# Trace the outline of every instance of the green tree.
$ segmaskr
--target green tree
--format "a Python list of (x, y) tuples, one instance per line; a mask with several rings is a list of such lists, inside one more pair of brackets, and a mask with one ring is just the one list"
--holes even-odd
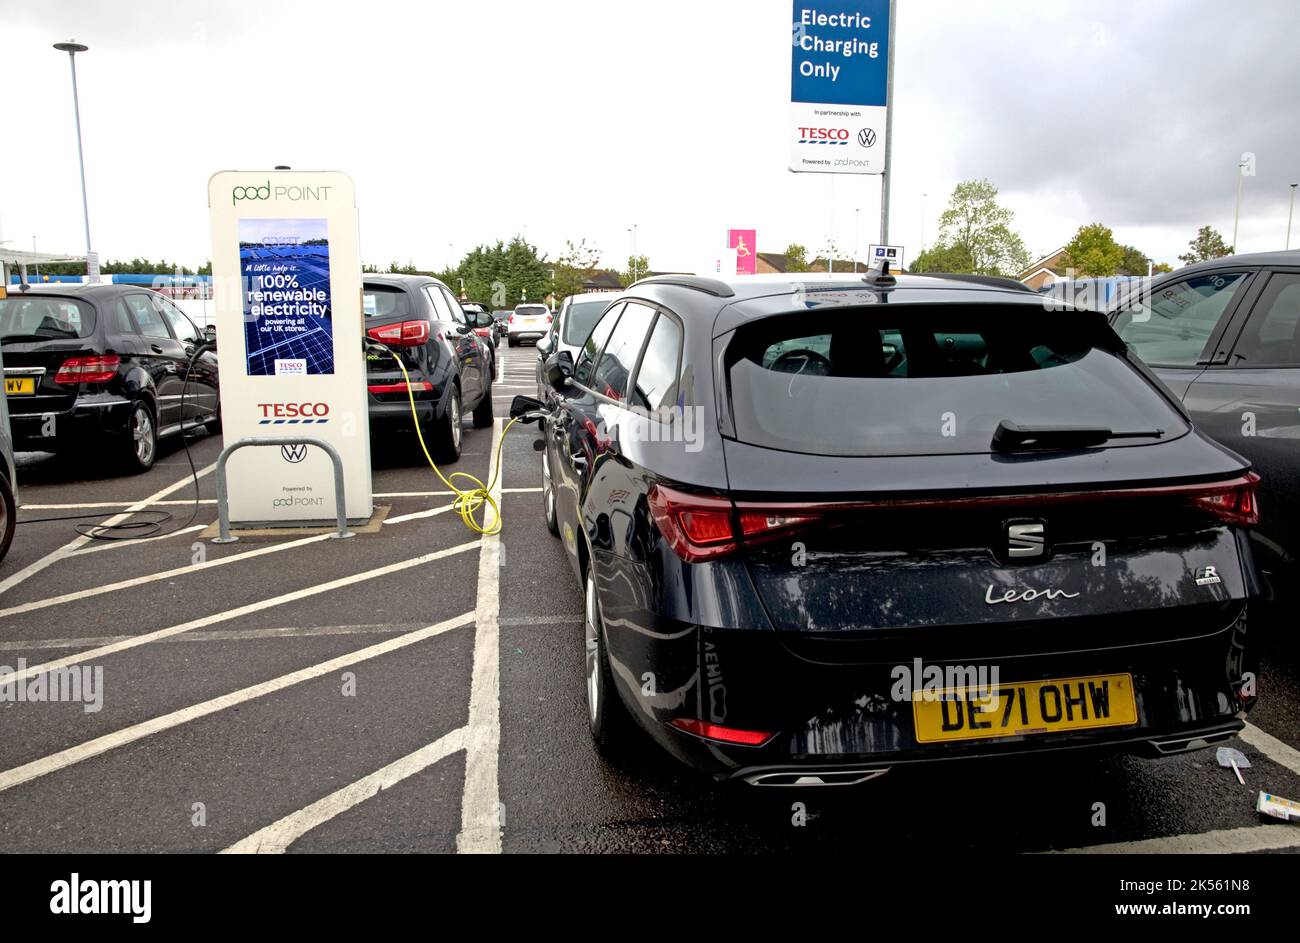
[(1152, 268), (1152, 274), (1161, 274), (1173, 271), (1172, 266), (1168, 263), (1162, 262), (1160, 263), (1156, 263)]
[(1014, 213), (997, 203), (998, 189), (987, 179), (964, 181), (956, 186), (939, 221), (939, 237), (934, 247), (936, 251), (957, 248), (959, 253), (945, 258), (969, 263), (969, 268), (959, 270), (981, 274), (1014, 276), (1028, 266), (1030, 259), (1020, 236), (1011, 229)]
[(1226, 245), (1222, 236), (1210, 226), (1206, 225), (1199, 229), (1195, 238), (1189, 241), (1189, 253), (1177, 257), (1185, 263), (1190, 264), (1222, 257), (1233, 254), (1234, 250), (1233, 246)]
[(558, 304), (565, 297), (583, 292), (583, 283), (595, 273), (599, 264), (599, 251), (593, 246), (588, 246), (584, 237), (576, 244), (570, 240), (566, 240), (564, 251), (557, 257), (553, 269), (552, 287)]
[(1112, 230), (1100, 223), (1092, 223), (1081, 226), (1067, 246), (1063, 262), (1065, 268), (1080, 276), (1110, 276), (1116, 274), (1124, 261), (1125, 249), (1115, 241)]
[(1122, 247), (1123, 257), (1118, 269), (1118, 274), (1134, 276), (1144, 276), (1148, 274), (1148, 264), (1151, 260), (1140, 250), (1135, 247), (1126, 245)]
[(645, 277), (650, 270), (648, 258), (644, 255), (628, 256), (627, 266), (624, 270), (618, 273), (620, 280), (627, 286), (632, 285), (635, 281)]
[(912, 261), (909, 271), (913, 273), (968, 273), (974, 271), (974, 263), (966, 249), (961, 245), (940, 245), (933, 246), (917, 255)]
[(805, 246), (791, 243), (787, 246), (784, 254), (787, 261), (786, 271), (792, 273), (809, 271), (809, 266), (807, 260), (807, 251)]

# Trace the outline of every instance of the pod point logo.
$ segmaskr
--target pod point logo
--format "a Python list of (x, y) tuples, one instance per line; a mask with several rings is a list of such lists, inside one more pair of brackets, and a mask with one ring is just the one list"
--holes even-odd
[(242, 201), (286, 200), (293, 201), (311, 200), (316, 201), (328, 201), (330, 186), (278, 185), (273, 186), (269, 180), (261, 184), (238, 186), (232, 187), (232, 206)]

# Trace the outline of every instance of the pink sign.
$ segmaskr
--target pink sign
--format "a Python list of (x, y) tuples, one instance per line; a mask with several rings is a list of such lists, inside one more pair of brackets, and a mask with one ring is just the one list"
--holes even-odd
[(756, 229), (729, 229), (728, 234), (728, 248), (736, 250), (736, 274), (756, 274)]

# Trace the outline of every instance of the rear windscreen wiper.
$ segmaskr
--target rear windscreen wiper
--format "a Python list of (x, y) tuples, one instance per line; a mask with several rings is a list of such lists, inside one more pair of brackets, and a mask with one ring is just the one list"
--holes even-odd
[(994, 451), (1007, 452), (1042, 450), (1065, 450), (1097, 446), (1114, 439), (1133, 438), (1161, 438), (1165, 430), (1133, 431), (1117, 432), (1105, 427), (1075, 426), (1023, 425), (1005, 419), (999, 423), (992, 437), (991, 447)]

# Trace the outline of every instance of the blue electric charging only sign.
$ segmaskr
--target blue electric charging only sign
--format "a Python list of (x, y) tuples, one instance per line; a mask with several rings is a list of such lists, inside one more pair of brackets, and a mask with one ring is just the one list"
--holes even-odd
[(885, 172), (885, 136), (887, 115), (890, 0), (797, 0), (793, 3), (791, 79), (791, 146), (790, 171), (806, 172), (877, 174)]

